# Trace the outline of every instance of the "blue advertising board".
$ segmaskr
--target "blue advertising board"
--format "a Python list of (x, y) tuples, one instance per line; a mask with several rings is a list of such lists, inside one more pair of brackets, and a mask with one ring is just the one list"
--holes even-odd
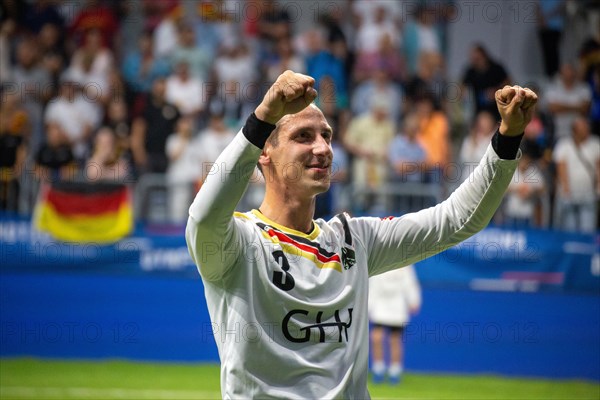
[[(215, 339), (225, 334), (244, 340), (244, 330), (222, 332), (211, 323), (204, 297), (204, 289), (195, 266), (187, 253), (182, 227), (174, 227), (170, 233), (139, 227), (134, 236), (112, 245), (57, 243), (31, 230), (28, 221), (0, 221), (0, 356), (24, 356), (74, 358), (120, 358), (150, 360), (219, 362)], [(517, 231), (489, 228), (462, 245), (419, 263), (417, 271), (423, 286), (423, 308), (406, 329), (406, 366), (408, 370), (499, 374), (600, 380), (600, 296), (596, 263), (597, 237), (538, 231)]]
[[(541, 230), (511, 230), (492, 227), (485, 229), (465, 242), (420, 262), (416, 271), (423, 285), (498, 291), (535, 291), (542, 290), (576, 292), (600, 294), (600, 257), (599, 236)], [(198, 278), (198, 272), (187, 251), (183, 227), (172, 227), (169, 232), (139, 227), (134, 235), (114, 244), (108, 245), (58, 242), (31, 229), (28, 221), (0, 221), (0, 268), (4, 271), (42, 271), (95, 272), (107, 274), (154, 274)]]

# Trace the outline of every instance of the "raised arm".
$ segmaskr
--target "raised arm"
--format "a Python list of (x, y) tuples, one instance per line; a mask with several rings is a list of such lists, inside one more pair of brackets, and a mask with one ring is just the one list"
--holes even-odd
[(532, 91), (515, 86), (507, 87), (496, 92), (496, 100), (502, 119), (500, 127), (494, 136), (486, 154), (476, 169), (462, 185), (445, 201), (431, 208), (397, 218), (379, 221), (370, 218), (353, 220), (354, 228), (363, 232), (360, 236), (367, 239), (363, 245), (369, 250), (369, 273), (373, 275), (395, 268), (410, 264), (437, 253), (461, 242), (486, 227), (499, 205), (516, 168), (518, 148), (524, 130), (531, 118), (537, 97)]
[(245, 191), (266, 141), (278, 122), (284, 115), (298, 112), (310, 104), (316, 96), (313, 78), (287, 70), (281, 75), (268, 91), (261, 103), (232, 142), (217, 159), (190, 208), (188, 222), (186, 228), (186, 239), (189, 251), (204, 279), (213, 281), (221, 278), (226, 271), (234, 265), (244, 245), (240, 231), (237, 227), (233, 214), (236, 206)]

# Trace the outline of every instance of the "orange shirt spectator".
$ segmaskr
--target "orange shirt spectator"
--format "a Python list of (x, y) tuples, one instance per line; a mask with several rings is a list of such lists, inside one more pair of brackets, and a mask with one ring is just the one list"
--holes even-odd
[(449, 124), (446, 115), (442, 112), (434, 109), (433, 99), (430, 97), (423, 97), (417, 100), (416, 109), (416, 113), (420, 120), (420, 129), (417, 138), (420, 145), (425, 149), (426, 155), (426, 162), (429, 169), (442, 169), (450, 162), (449, 151)]

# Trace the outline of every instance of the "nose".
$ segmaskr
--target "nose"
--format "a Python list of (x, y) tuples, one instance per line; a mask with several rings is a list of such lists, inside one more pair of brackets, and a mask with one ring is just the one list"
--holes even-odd
[(314, 143), (313, 148), (313, 154), (321, 156), (332, 157), (332, 148), (330, 143), (324, 139), (321, 135), (317, 135), (317, 137)]

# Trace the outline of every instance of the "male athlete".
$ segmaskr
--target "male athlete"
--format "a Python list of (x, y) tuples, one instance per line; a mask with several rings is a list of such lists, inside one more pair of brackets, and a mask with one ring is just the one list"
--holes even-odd
[[(354, 218), (342, 213), (329, 221), (313, 220), (315, 196), (329, 189), (332, 158), (331, 140), (333, 132), (320, 110), (311, 103), (317, 96), (312, 77), (288, 71), (279, 77), (233, 141), (220, 156), (190, 208), (186, 236), (189, 250), (203, 279), (206, 297), (221, 361), (221, 389), (223, 398), (369, 398), (367, 387), (369, 338), (367, 309), (368, 277), (419, 261), (465, 240), (486, 226), (499, 204), (517, 165), (516, 161), (521, 135), (530, 119), (538, 97), (531, 91), (517, 86), (505, 87), (495, 94), (502, 121), (483, 159), (472, 175), (445, 201), (435, 207), (398, 218)], [(244, 213), (233, 213), (258, 162), (266, 182), (265, 198), (259, 209)]]

